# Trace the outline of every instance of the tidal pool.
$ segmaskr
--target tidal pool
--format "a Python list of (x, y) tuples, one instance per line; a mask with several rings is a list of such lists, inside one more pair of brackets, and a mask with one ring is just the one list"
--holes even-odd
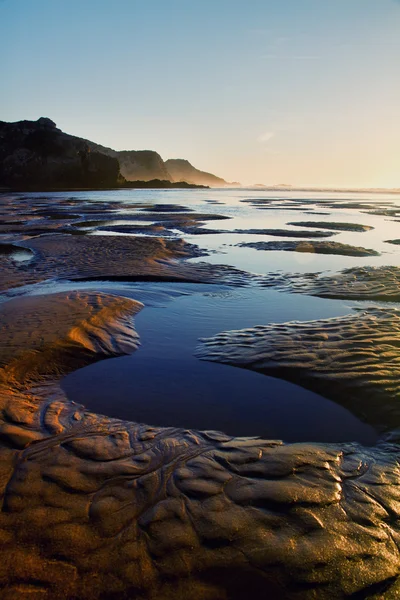
[[(363, 423), (344, 408), (312, 392), (285, 381), (229, 366), (200, 361), (193, 355), (200, 338), (227, 329), (238, 329), (262, 323), (346, 315), (356, 303), (349, 303), (285, 294), (270, 290), (248, 287), (237, 290), (206, 285), (169, 284), (170, 296), (164, 284), (132, 284), (122, 293), (145, 303), (145, 308), (135, 317), (135, 324), (140, 336), (141, 347), (133, 355), (104, 361), (76, 371), (63, 379), (62, 386), (69, 399), (83, 404), (91, 410), (115, 417), (157, 425), (220, 430), (232, 435), (259, 436), (287, 441), (318, 441), (322, 442), (355, 441), (368, 445), (376, 443), (377, 435), (371, 426)], [(105, 291), (118, 292), (109, 285)]]

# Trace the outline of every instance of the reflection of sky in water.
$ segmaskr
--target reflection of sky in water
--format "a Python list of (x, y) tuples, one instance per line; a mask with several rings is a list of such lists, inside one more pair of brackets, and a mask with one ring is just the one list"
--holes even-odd
[[(376, 438), (371, 428), (362, 423), (344, 408), (317, 395), (287, 382), (242, 369), (201, 361), (193, 356), (200, 337), (214, 335), (222, 330), (249, 327), (263, 323), (291, 320), (323, 318), (347, 314), (355, 303), (284, 294), (275, 291), (249, 287), (238, 289), (205, 285), (175, 284), (166, 287), (175, 294), (169, 306), (164, 284), (140, 284), (131, 284), (130, 292), (125, 287), (125, 294), (144, 302), (146, 307), (134, 318), (142, 346), (131, 356), (110, 360), (78, 370), (65, 378), (62, 384), (69, 397), (91, 409), (113, 416), (156, 425), (220, 429), (235, 435), (258, 435), (290, 441), (359, 441), (366, 444), (374, 443)], [(113, 284), (107, 283), (109, 291), (113, 291)], [(157, 298), (157, 290), (162, 294), (161, 301)]]
[[(251, 286), (241, 289), (189, 285), (113, 283), (72, 284), (74, 289), (94, 288), (135, 298), (144, 302), (147, 307), (135, 318), (141, 338), (142, 348), (132, 356), (106, 361), (75, 372), (66, 378), (63, 385), (72, 399), (86, 404), (89, 408), (114, 416), (162, 425), (222, 429), (235, 434), (275, 437), (291, 440), (358, 440), (370, 444), (375, 439), (370, 430), (342, 407), (291, 384), (244, 370), (200, 361), (193, 354), (199, 337), (206, 337), (222, 331), (275, 322), (318, 319), (348, 314), (354, 306), (366, 306), (372, 303), (345, 302), (284, 293)], [(181, 236), (186, 240), (211, 252), (209, 256), (191, 260), (230, 265), (255, 273), (337, 271), (352, 266), (400, 265), (400, 248), (383, 242), (400, 237), (400, 225), (390, 217), (365, 214), (356, 208), (340, 209), (327, 207), (323, 201), (368, 202), (371, 206), (388, 203), (387, 208), (400, 203), (400, 195), (376, 194), (273, 192), (234, 190), (118, 190), (95, 192), (75, 192), (74, 197), (94, 201), (122, 201), (130, 205), (152, 202), (159, 204), (179, 204), (203, 213), (228, 215), (231, 219), (204, 222), (207, 229), (232, 231), (236, 229), (299, 229), (286, 223), (300, 221), (335, 221), (371, 225), (376, 229), (366, 232), (341, 232), (325, 240), (375, 249), (383, 253), (378, 257), (352, 257), (278, 251), (261, 251), (236, 246), (242, 242), (290, 240), (294, 238), (232, 233)], [(289, 206), (291, 198), (306, 201), (303, 210), (261, 210), (239, 200), (248, 198), (275, 198), (279, 204)], [(70, 289), (71, 283), (31, 286), (32, 294)], [(135, 220), (135, 213), (127, 209), (121, 212), (132, 214), (131, 225), (146, 226), (153, 222)], [(72, 197), (66, 193), (55, 193), (52, 197)], [(119, 220), (125, 226), (129, 221)]]
[[(122, 190), (99, 192), (76, 192), (74, 196), (95, 201), (126, 201), (130, 205), (147, 203), (168, 204), (179, 204), (203, 213), (228, 215), (231, 219), (207, 221), (204, 226), (210, 229), (231, 231), (235, 229), (300, 229), (286, 223), (300, 221), (331, 221), (356, 223), (375, 227), (368, 232), (340, 232), (325, 240), (375, 249), (382, 254), (378, 257), (352, 257), (278, 251), (259, 251), (249, 248), (241, 248), (236, 245), (242, 242), (273, 241), (295, 239), (272, 236), (239, 234), (193, 235), (183, 234), (184, 239), (213, 253), (207, 258), (208, 262), (233, 265), (239, 268), (259, 273), (281, 270), (296, 272), (319, 271), (336, 271), (346, 268), (359, 266), (400, 265), (400, 247), (385, 243), (385, 240), (400, 238), (400, 225), (392, 217), (364, 214), (364, 208), (338, 209), (327, 207), (325, 202), (336, 201), (343, 203), (365, 202), (373, 208), (378, 204), (382, 209), (400, 205), (400, 194), (347, 193), (321, 192), (275, 192), (236, 190), (223, 190)], [(240, 202), (244, 199), (266, 199), (275, 201), (265, 206), (269, 209), (277, 205), (273, 210), (260, 210), (246, 202)], [(132, 221), (112, 220), (115, 225), (131, 224), (140, 226), (151, 225), (151, 221), (135, 221), (133, 216)], [(303, 201), (302, 210), (281, 210), (280, 205), (298, 209), (300, 205), (291, 201)], [(132, 214), (130, 209), (120, 211), (126, 214)], [(321, 211), (329, 213), (324, 215), (314, 214)], [(62, 197), (66, 193), (57, 193)], [(211, 201), (219, 201), (215, 205)]]
[(20, 250), (17, 250), (11, 254), (11, 257), (15, 262), (20, 263), (28, 262), (34, 258), (34, 254), (32, 252), (24, 250), (22, 247)]
[[(138, 190), (133, 194), (123, 190), (127, 201), (140, 203), (152, 201), (160, 204), (177, 203), (190, 207), (198, 212), (228, 215), (230, 219), (205, 222), (206, 229), (226, 230), (231, 231), (235, 229), (300, 229), (286, 223), (300, 221), (331, 221), (355, 223), (371, 226), (375, 229), (365, 232), (342, 232), (325, 239), (342, 243), (374, 249), (382, 253), (380, 257), (349, 257), (333, 255), (317, 255), (301, 253), (276, 251), (259, 251), (252, 249), (234, 247), (238, 243), (248, 241), (275, 241), (286, 238), (258, 235), (234, 234), (198, 235), (182, 235), (185, 239), (202, 247), (200, 248), (224, 254), (211, 255), (207, 260), (214, 263), (230, 264), (250, 271), (262, 273), (279, 269), (301, 272), (306, 271), (338, 270), (349, 267), (369, 265), (400, 265), (400, 248), (386, 243), (385, 240), (400, 238), (400, 225), (392, 217), (364, 214), (364, 208), (336, 209), (326, 207), (324, 201), (357, 202), (368, 203), (373, 208), (378, 204), (389, 209), (400, 205), (400, 194), (346, 193), (302, 192), (271, 192), (235, 190), (170, 190), (166, 191)], [(286, 202), (288, 208), (291, 198), (305, 201), (304, 210), (283, 210), (278, 207), (273, 210), (260, 210), (241, 199), (275, 199), (279, 205)], [(317, 214), (322, 209), (329, 215), (307, 214), (314, 209)], [(206, 201), (219, 199), (223, 204), (213, 205)], [(271, 208), (275, 205), (271, 204), (267, 208)]]

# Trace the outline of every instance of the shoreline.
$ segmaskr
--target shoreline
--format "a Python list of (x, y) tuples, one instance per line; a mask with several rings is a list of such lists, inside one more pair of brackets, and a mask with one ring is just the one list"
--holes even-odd
[(156, 185), (153, 180), (150, 185), (146, 185), (147, 182), (132, 182), (132, 185), (121, 185), (113, 187), (108, 186), (88, 187), (56, 187), (36, 186), (0, 187), (0, 193), (26, 193), (69, 192), (84, 191), (88, 192), (93, 191), (114, 191), (128, 189), (153, 189), (158, 190), (181, 189), (210, 189), (210, 187), (201, 185), (176, 183), (171, 183), (167, 186), (167, 182), (160, 180), (160, 185)]
[[(108, 186), (88, 187), (56, 187), (34, 186), (10, 187), (0, 186), (0, 193), (9, 193), (13, 192), (20, 193), (60, 192), (87, 191), (112, 191), (124, 189), (149, 189), (153, 190), (186, 189), (226, 190), (260, 192), (285, 192), (289, 194), (293, 192), (310, 193), (335, 193), (391, 195), (400, 195), (400, 189), (394, 189), (390, 188), (386, 189), (352, 188), (305, 188), (299, 187), (287, 188), (265, 187), (248, 186), (232, 187), (228, 186), (220, 187), (192, 184), (185, 182), (168, 182), (160, 180), (153, 180), (149, 182), (140, 181), (134, 182), (129, 182), (125, 185), (121, 185), (113, 187)], [(155, 185), (155, 181), (160, 182), (160, 185)]]

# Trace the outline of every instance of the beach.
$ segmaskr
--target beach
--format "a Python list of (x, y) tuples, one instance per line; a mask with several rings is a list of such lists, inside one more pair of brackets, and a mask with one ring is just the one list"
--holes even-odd
[(0, 259), (2, 263), (0, 322), (2, 345), (0, 354), (2, 501), (0, 531), (4, 552), (1, 582), (3, 598), (247, 598), (250, 587), (254, 597), (293, 598), (375, 597), (368, 593), (383, 590), (386, 598), (397, 598), (398, 470), (399, 268), (398, 225), (400, 198), (394, 195), (315, 192), (269, 192), (238, 190), (145, 190), (37, 193), (4, 193), (0, 195)]

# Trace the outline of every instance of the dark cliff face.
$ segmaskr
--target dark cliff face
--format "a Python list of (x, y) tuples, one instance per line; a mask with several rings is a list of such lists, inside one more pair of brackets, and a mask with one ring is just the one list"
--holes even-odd
[(169, 183), (177, 185), (181, 182), (205, 186), (223, 187), (227, 182), (211, 174), (195, 169), (188, 161), (180, 159), (164, 161), (157, 152), (149, 150), (138, 150), (117, 151), (84, 139), (67, 134), (57, 128), (55, 122), (43, 117), (35, 121), (22, 121), (11, 123), (0, 121), (0, 187), (9, 187), (17, 189), (100, 188), (125, 186), (130, 182), (152, 182), (157, 179), (164, 185)]
[(181, 159), (170, 159), (165, 161), (165, 165), (172, 177), (173, 181), (187, 181), (188, 183), (192, 183), (200, 185), (205, 185), (213, 187), (223, 187), (228, 184), (225, 180), (214, 175), (197, 169), (190, 164), (187, 160)]
[(120, 174), (119, 164), (117, 159), (92, 150), (86, 140), (63, 133), (49, 118), (41, 118), (36, 121), (21, 121), (14, 123), (8, 123), (0, 121), (0, 186), (21, 187), (61, 188), (66, 187), (112, 187), (118, 185), (123, 179)]
[(162, 158), (157, 152), (149, 150), (141, 150), (143, 151), (131, 150), (117, 151), (110, 148), (99, 145), (92, 142), (88, 142), (91, 149), (101, 153), (118, 159), (120, 167), (121, 175), (128, 181), (149, 181), (156, 179), (170, 182), (174, 181), (167, 169)]
[(160, 155), (153, 151), (146, 150), (142, 151), (121, 151), (116, 154), (119, 161), (121, 173), (128, 181), (140, 180), (147, 181), (154, 179), (172, 181), (172, 178), (166, 167), (164, 162)]

